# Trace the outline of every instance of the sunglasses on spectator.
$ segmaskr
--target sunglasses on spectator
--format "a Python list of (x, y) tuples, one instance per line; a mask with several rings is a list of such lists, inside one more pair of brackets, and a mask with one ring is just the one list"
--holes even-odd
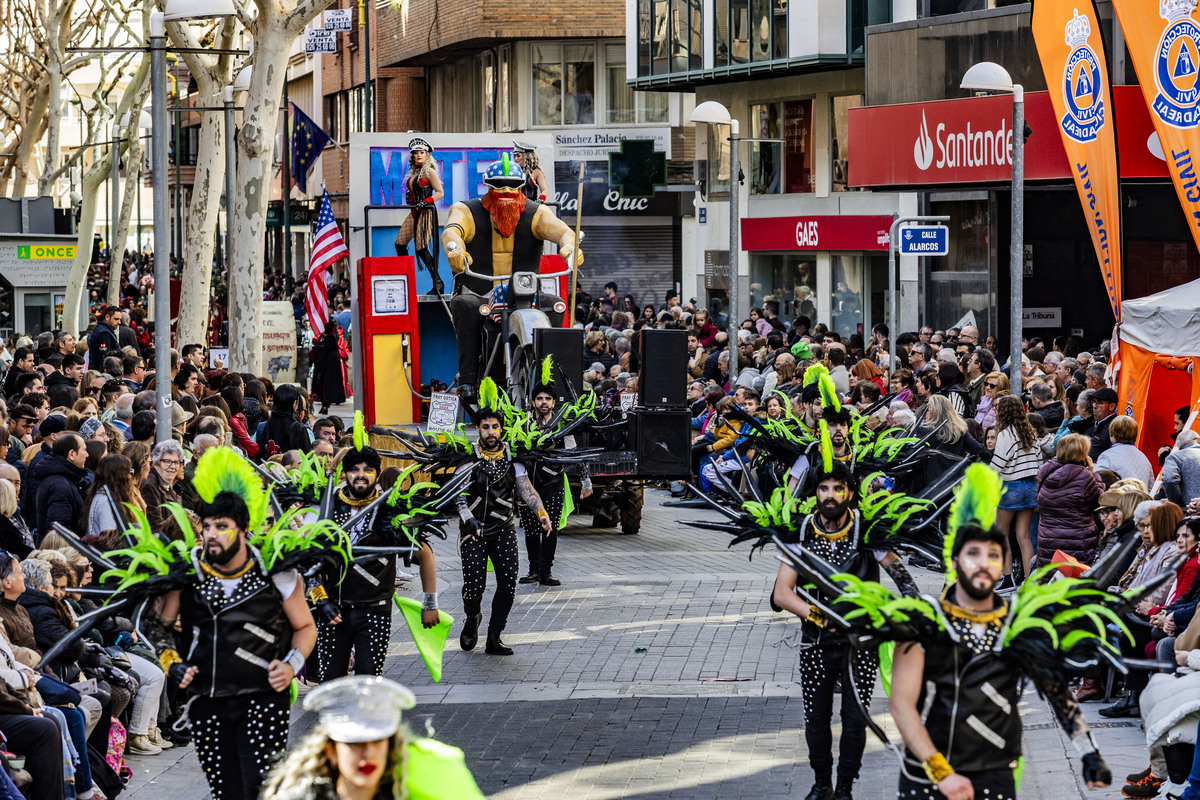
[(997, 389), (999, 384), (995, 382), (989, 382), (985, 383), (985, 388), (995, 389), (996, 387)]

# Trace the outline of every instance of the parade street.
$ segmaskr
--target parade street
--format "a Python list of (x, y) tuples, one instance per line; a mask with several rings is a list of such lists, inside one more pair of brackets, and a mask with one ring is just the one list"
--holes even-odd
[[(748, 562), (746, 544), (731, 552), (723, 535), (686, 527), (680, 520), (710, 517), (709, 512), (665, 507), (667, 493), (648, 489), (642, 533), (634, 537), (583, 529), (578, 515), (561, 542), (555, 572), (564, 581), (560, 589), (521, 585), (504, 639), (517, 651), (510, 659), (460, 651), (457, 640), (461, 620), (460, 567), (453, 540), (435, 541), (442, 607), (456, 617), (441, 684), (432, 683), (397, 612), (385, 674), (413, 689), (419, 704), (405, 716), (410, 726), (461, 748), (481, 788), (489, 797), (547, 799), (800, 797), (809, 789), (812, 774), (807, 765), (793, 641), (799, 625), (770, 609), (766, 600), (776, 563), (769, 551)], [(1025, 767), (1021, 798), (1117, 797), (1122, 776), (1145, 767), (1145, 739), (1138, 720), (1102, 721), (1097, 702), (1083, 706), (1118, 785), (1090, 793), (1081, 784), (1078, 757), (1036, 692), (1028, 688), (1023, 701)], [(191, 746), (150, 758), (129, 757), (134, 774), (127, 796), (132, 800), (198, 800), (209, 795)], [(872, 736), (855, 796), (870, 800), (895, 797), (898, 760)], [(881, 686), (877, 686), (872, 717), (898, 742)], [(309, 731), (315, 717), (293, 710), (292, 740)], [(923, 591), (936, 590), (942, 576), (913, 569)], [(401, 591), (420, 591), (409, 583)]]

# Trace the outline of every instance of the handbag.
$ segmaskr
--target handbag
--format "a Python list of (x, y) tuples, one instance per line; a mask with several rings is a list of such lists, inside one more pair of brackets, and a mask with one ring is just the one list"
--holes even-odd
[(79, 705), (82, 698), (80, 692), (70, 685), (53, 676), (42, 674), (37, 681), (36, 688), (45, 703), (52, 706)]

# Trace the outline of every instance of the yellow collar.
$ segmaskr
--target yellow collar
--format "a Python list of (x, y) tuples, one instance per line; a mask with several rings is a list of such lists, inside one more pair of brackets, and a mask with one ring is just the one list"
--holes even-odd
[(943, 612), (949, 617), (965, 620), (977, 624), (987, 624), (997, 622), (1003, 619), (1008, 613), (1008, 602), (1002, 599), (998, 607), (989, 611), (979, 612), (964, 608), (950, 601), (948, 597), (953, 585), (949, 585), (943, 590), (940, 600)]
[(378, 486), (376, 486), (371, 495), (364, 499), (357, 499), (352, 497), (347, 494), (344, 488), (338, 491), (338, 498), (349, 506), (357, 508), (365, 506), (375, 500), (378, 495)]
[(208, 576), (228, 580), (238, 579), (248, 573), (254, 566), (254, 562), (253, 558), (249, 558), (244, 566), (232, 574), (226, 574), (217, 570), (202, 559), (197, 560), (202, 571)]
[(824, 531), (818, 523), (819, 514), (814, 515), (812, 527), (816, 535), (827, 541), (840, 541), (848, 536), (855, 522), (855, 515), (853, 510), (851, 510), (847, 524), (838, 531), (830, 532)]

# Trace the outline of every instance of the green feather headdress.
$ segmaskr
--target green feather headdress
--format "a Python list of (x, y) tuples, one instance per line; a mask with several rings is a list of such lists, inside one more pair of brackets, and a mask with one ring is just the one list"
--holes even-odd
[(493, 378), (487, 377), (479, 385), (477, 397), (480, 411), (485, 411), (500, 412), (499, 390)]
[(814, 364), (805, 371), (803, 378), (802, 385), (806, 387), (818, 381), (820, 375), (829, 376), (828, 368), (821, 364)]
[(268, 517), (269, 494), (264, 490), (258, 471), (231, 449), (220, 446), (208, 449), (197, 463), (193, 483), (195, 491), (204, 502), (210, 503), (222, 492), (232, 492), (244, 500), (249, 511), (249, 529), (253, 531), (258, 529)]
[(543, 360), (541, 366), (541, 386), (550, 386), (553, 382), (553, 355), (547, 355)]
[(818, 375), (818, 387), (820, 391), (821, 402), (823, 408), (839, 412), (841, 408), (841, 403), (838, 397), (836, 387), (827, 371)]
[(365, 427), (365, 419), (362, 411), (356, 410), (353, 416), (353, 425), (352, 429), (354, 446), (357, 451), (361, 452), (365, 447), (369, 446), (369, 439)]
[(819, 447), (822, 460), (823, 470), (827, 474), (832, 470), (833, 462), (833, 448), (827, 422), (824, 418), (818, 420), (819, 428)]
[(1003, 483), (996, 471), (979, 463), (968, 466), (963, 480), (956, 489), (956, 498), (951, 506), (943, 548), (943, 557), (946, 569), (946, 583), (952, 583), (955, 579), (952, 554), (956, 533), (961, 527), (974, 524), (986, 530), (995, 524), (997, 507), (1002, 493)]

